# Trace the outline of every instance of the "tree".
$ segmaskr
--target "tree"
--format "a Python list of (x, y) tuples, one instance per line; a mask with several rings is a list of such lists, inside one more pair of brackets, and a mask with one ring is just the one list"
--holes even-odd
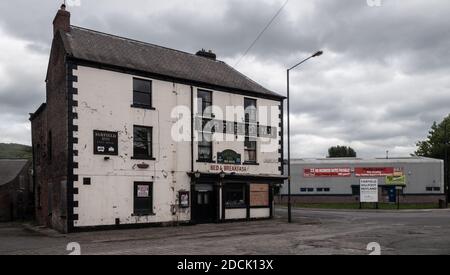
[(328, 149), (328, 157), (331, 158), (339, 158), (352, 157), (356, 157), (357, 155), (354, 149), (350, 147), (345, 146), (341, 146), (337, 145), (338, 146), (334, 146)]
[(434, 122), (432, 125), (426, 140), (417, 142), (418, 148), (414, 155), (433, 158), (444, 159), (445, 153), (445, 144), (448, 144), (450, 136), (450, 115), (446, 116), (441, 123)]

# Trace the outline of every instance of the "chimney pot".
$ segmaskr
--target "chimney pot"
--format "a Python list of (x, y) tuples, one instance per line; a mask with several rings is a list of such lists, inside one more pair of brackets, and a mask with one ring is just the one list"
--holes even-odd
[(217, 57), (215, 53), (211, 50), (207, 51), (204, 49), (201, 50), (196, 53), (197, 57), (198, 56), (206, 58), (213, 60), (216, 60)]

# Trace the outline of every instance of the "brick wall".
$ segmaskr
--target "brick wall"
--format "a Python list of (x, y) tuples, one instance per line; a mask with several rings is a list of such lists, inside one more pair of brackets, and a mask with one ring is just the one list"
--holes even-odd
[(11, 212), (10, 205), (11, 201), (10, 197), (9, 190), (7, 190), (7, 186), (1, 186), (0, 189), (0, 222), (10, 221), (11, 219)]
[[(36, 216), (37, 220), (40, 224), (49, 226), (63, 232), (67, 232), (67, 214), (66, 193), (68, 157), (68, 131), (67, 74), (65, 56), (65, 52), (60, 34), (57, 32), (53, 41), (48, 70), (47, 75), (46, 103), (47, 103), (45, 110), (32, 120), (32, 136), (33, 148), (36, 153), (38, 143), (40, 146), (40, 154), (35, 156), (36, 170), (35, 178), (36, 182), (36, 188), (41, 191), (36, 193), (36, 202), (41, 204), (36, 206)], [(49, 155), (49, 145), (52, 149)], [(51, 132), (51, 146), (49, 143), (50, 137)]]

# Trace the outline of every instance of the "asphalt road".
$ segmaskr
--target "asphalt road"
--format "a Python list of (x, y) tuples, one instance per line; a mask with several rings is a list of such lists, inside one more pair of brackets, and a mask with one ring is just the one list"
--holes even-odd
[(293, 209), (294, 222), (290, 224), (286, 223), (287, 212), (285, 208), (279, 208), (274, 220), (245, 223), (210, 224), (204, 225), (161, 228), (151, 228), (131, 230), (118, 230), (99, 232), (91, 232), (63, 235), (47, 229), (26, 227), (18, 223), (0, 224), (0, 254), (70, 254), (66, 249), (68, 243), (75, 242), (80, 244), (82, 254), (133, 254), (156, 255), (160, 254), (205, 255), (269, 255), (346, 254), (368, 254), (367, 245), (373, 242), (379, 243), (382, 254), (450, 254), (450, 210), (398, 211), (344, 211)]

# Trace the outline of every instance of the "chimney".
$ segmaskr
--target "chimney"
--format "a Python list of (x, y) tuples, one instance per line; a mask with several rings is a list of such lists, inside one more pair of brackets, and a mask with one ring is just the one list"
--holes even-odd
[(66, 11), (66, 6), (64, 3), (58, 11), (53, 21), (53, 29), (54, 35), (56, 34), (58, 30), (64, 31), (65, 32), (69, 32), (70, 30), (70, 12)]
[(212, 50), (207, 51), (203, 49), (199, 51), (195, 54), (198, 56), (199, 56), (213, 60), (216, 60), (216, 54), (211, 51)]

